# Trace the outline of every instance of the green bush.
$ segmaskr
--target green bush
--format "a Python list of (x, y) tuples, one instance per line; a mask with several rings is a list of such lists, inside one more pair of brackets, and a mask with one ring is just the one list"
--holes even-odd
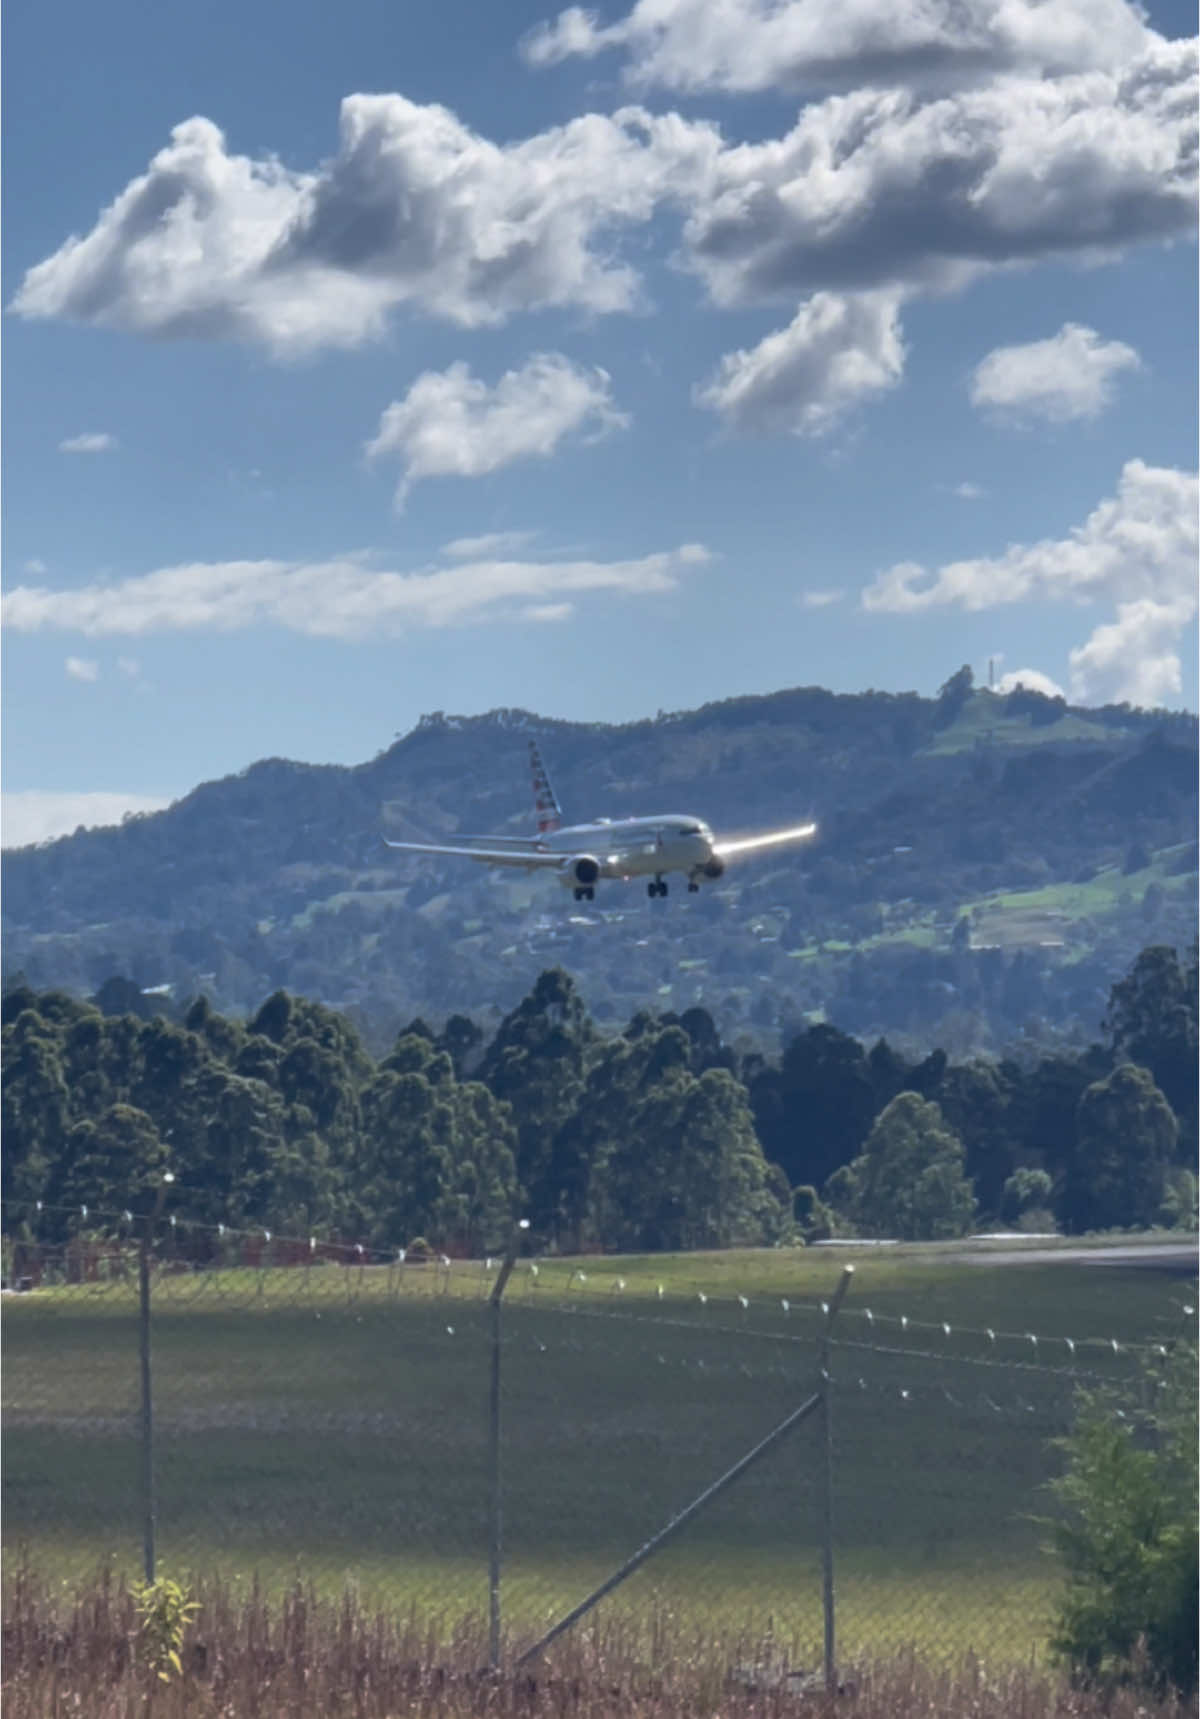
[(1198, 1564), (1197, 1423), (1196, 1350), (1182, 1346), (1146, 1387), (1157, 1403), (1150, 1412), (1120, 1406), (1102, 1392), (1083, 1396), (1075, 1430), (1059, 1444), (1068, 1457), (1065, 1472), (1053, 1485), (1062, 1514), (1054, 1524), (1055, 1543), (1066, 1569), (1066, 1587), (1050, 1646), (1079, 1681), (1090, 1683), (1139, 1682), (1194, 1691), (1198, 1667)]

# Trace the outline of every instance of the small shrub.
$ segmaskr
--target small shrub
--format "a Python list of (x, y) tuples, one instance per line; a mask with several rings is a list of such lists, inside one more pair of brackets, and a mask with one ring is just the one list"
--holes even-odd
[(1150, 1414), (1119, 1411), (1105, 1393), (1084, 1395), (1076, 1429), (1060, 1443), (1068, 1458), (1065, 1473), (1052, 1485), (1064, 1513), (1054, 1525), (1055, 1543), (1066, 1568), (1067, 1586), (1051, 1642), (1052, 1651), (1085, 1683), (1144, 1683), (1189, 1692), (1196, 1688), (1200, 1642), (1198, 1590), (1196, 1350), (1182, 1346), (1171, 1359), (1166, 1376), (1149, 1381), (1161, 1404)]
[(181, 1652), (186, 1630), (199, 1607), (180, 1584), (168, 1579), (160, 1579), (154, 1583), (138, 1582), (132, 1590), (140, 1625), (139, 1638), (140, 1651), (148, 1667), (161, 1682), (170, 1682), (171, 1673), (182, 1673)]

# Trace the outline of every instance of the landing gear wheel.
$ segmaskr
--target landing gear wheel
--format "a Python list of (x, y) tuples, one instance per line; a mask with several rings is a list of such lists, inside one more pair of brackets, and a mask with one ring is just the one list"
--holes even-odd
[(647, 895), (652, 899), (657, 897), (658, 893), (658, 883), (652, 880), (647, 885)]
[(647, 884), (647, 893), (650, 898), (660, 897), (666, 897), (668, 893), (668, 886), (665, 880), (658, 878)]
[(698, 893), (700, 886), (695, 880), (689, 880), (687, 887), (689, 893)]

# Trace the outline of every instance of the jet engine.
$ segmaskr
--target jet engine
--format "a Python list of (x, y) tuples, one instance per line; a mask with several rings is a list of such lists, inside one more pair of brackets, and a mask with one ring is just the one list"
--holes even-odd
[(591, 856), (583, 855), (564, 861), (560, 869), (560, 876), (564, 884), (587, 889), (595, 884), (600, 874), (600, 865), (598, 860)]
[(703, 868), (704, 875), (709, 879), (714, 881), (722, 877), (726, 869), (725, 863), (720, 859), (714, 856), (707, 861)]

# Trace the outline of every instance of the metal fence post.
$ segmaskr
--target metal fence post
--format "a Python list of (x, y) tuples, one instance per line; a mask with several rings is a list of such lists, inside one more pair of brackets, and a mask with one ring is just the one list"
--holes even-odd
[(835, 1693), (837, 1687), (835, 1619), (834, 1557), (834, 1457), (832, 1403), (831, 1333), (835, 1318), (853, 1277), (854, 1265), (846, 1265), (836, 1291), (827, 1307), (820, 1349), (822, 1416), (824, 1440), (823, 1536), (824, 1685), (827, 1693)]
[(139, 1329), (141, 1408), (141, 1492), (143, 1527), (143, 1559), (145, 1580), (149, 1585), (155, 1582), (156, 1556), (155, 1538), (156, 1516), (154, 1477), (153, 1406), (151, 1356), (151, 1250), (157, 1223), (161, 1215), (168, 1189), (175, 1177), (167, 1171), (161, 1181), (152, 1213), (146, 1218), (139, 1251)]
[(495, 1671), (500, 1661), (501, 1621), (500, 1594), (502, 1542), (501, 1462), (501, 1303), (509, 1279), (514, 1268), (522, 1235), (529, 1229), (529, 1221), (523, 1218), (513, 1232), (495, 1285), (490, 1296), (491, 1354), (489, 1402), (489, 1667)]

